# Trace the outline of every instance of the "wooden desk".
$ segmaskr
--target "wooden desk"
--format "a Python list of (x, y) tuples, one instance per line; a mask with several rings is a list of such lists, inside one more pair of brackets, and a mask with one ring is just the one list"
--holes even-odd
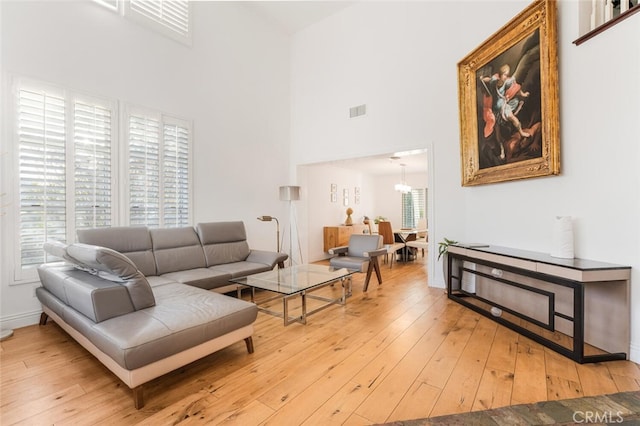
[(631, 267), (587, 260), (554, 258), (546, 254), (494, 246), (478, 247), (450, 246), (448, 250), (448, 260), (447, 293), (449, 298), (470, 308), (580, 363), (585, 363), (627, 359), (630, 347), (630, 287)]

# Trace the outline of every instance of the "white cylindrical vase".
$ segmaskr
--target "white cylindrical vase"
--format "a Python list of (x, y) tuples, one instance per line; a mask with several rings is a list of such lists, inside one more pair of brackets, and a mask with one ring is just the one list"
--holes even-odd
[(553, 223), (552, 238), (552, 249), (550, 255), (553, 257), (559, 258), (574, 259), (574, 246), (573, 223), (571, 216), (556, 216)]

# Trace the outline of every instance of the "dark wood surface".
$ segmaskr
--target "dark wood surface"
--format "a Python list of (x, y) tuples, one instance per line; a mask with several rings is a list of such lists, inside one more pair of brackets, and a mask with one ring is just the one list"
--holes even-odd
[(612, 27), (635, 14), (640, 10), (640, 5), (637, 5), (623, 13), (592, 30), (577, 39), (573, 43), (577, 46), (583, 43), (608, 29)]

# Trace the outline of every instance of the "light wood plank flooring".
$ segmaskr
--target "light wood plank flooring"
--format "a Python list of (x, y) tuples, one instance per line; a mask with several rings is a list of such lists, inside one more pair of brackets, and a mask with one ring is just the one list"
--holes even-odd
[[(145, 385), (145, 408), (134, 410), (130, 390), (54, 323), (17, 329), (13, 337), (1, 343), (0, 360), (1, 383), (0, 424), (58, 425), (67, 424), (184, 424), (199, 423), (251, 425), (347, 424), (360, 425), (495, 408), (506, 405), (611, 393), (619, 391), (640, 390), (640, 366), (626, 361), (579, 365), (447, 299), (442, 289), (428, 288), (424, 260), (382, 268), (384, 283), (379, 287), (374, 277), (367, 294), (362, 294), (363, 274), (354, 276), (354, 293), (345, 307), (335, 305), (309, 318), (307, 325), (294, 324), (284, 328), (281, 319), (260, 313), (254, 329), (255, 354), (247, 354), (243, 341)], [(339, 285), (324, 291), (338, 293)]]

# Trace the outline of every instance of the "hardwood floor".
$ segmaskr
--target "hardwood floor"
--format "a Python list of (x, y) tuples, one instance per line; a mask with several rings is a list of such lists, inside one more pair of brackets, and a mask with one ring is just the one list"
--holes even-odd
[[(248, 354), (243, 341), (145, 385), (145, 407), (135, 411), (130, 390), (54, 323), (15, 330), (14, 336), (0, 344), (1, 381), (0, 424), (179, 424), (200, 423), (252, 425), (344, 424), (360, 425), (486, 409), (515, 404), (635, 390), (640, 390), (640, 366), (627, 361), (580, 365), (447, 299), (442, 289), (428, 288), (422, 257), (415, 263), (382, 266), (384, 282), (380, 287), (373, 277), (367, 294), (362, 293), (364, 274), (354, 275), (354, 293), (345, 306), (333, 306), (310, 317), (307, 325), (293, 324), (285, 328), (280, 319), (261, 313), (255, 325), (255, 354)], [(324, 290), (338, 293), (338, 286)]]

